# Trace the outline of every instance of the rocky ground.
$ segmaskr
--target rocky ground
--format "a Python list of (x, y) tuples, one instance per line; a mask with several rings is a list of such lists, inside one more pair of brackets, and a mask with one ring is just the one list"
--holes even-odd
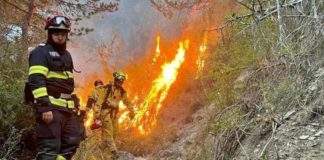
[(302, 109), (300, 110), (292, 110), (286, 113), (283, 120), (280, 124), (278, 123), (272, 127), (267, 131), (266, 135), (262, 136), (259, 134), (254, 134), (249, 136), (244, 140), (242, 142), (243, 145), (238, 149), (236, 158), (234, 158), (238, 160), (247, 159), (268, 159), (270, 160), (275, 159), (296, 160), (294, 159), (311, 160), (320, 160), (324, 159), (324, 146), (323, 142), (324, 136), (324, 124), (323, 126), (324, 118), (322, 115), (310, 112)]
[(209, 125), (209, 119), (212, 113), (216, 113), (216, 108), (213, 104), (199, 110), (194, 114), (192, 116), (192, 122), (187, 124), (182, 128), (180, 130), (178, 134), (179, 139), (167, 148), (163, 150), (159, 151), (159, 153), (151, 155), (147, 157), (148, 159), (171, 160), (182, 160), (197, 159), (201, 159), (201, 156), (205, 154), (205, 148), (210, 148), (209, 152), (213, 152), (213, 146), (215, 139), (213, 135), (207, 132)]

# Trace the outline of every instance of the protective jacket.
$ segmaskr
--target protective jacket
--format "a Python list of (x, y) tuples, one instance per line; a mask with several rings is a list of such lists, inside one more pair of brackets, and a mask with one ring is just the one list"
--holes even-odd
[(96, 86), (90, 93), (88, 96), (87, 104), (86, 107), (90, 109), (94, 106), (98, 99), (100, 92), (103, 92), (99, 90), (101, 90), (105, 89), (101, 86)]
[(122, 101), (132, 113), (133, 111), (133, 109), (129, 99), (126, 92), (122, 87), (114, 85), (115, 84), (111, 83), (104, 86), (99, 90), (99, 94), (97, 102), (95, 106), (94, 110), (96, 114), (100, 114), (101, 109), (115, 109), (118, 113), (119, 105), (120, 101)]
[(79, 106), (79, 101), (74, 92), (73, 65), (72, 58), (70, 54), (67, 50), (61, 51), (61, 53), (57, 52), (50, 44), (41, 44), (32, 51), (29, 57), (29, 85), (36, 102), (36, 110), (39, 112), (44, 112), (52, 110), (58, 110), (62, 111), (71, 112), (73, 108)]

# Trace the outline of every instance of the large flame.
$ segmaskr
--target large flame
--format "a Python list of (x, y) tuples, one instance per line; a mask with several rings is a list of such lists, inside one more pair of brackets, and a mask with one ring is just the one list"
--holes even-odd
[[(160, 41), (160, 36), (157, 36), (156, 40), (156, 44), (155, 53), (152, 58), (154, 66), (160, 66), (161, 73), (157, 73), (159, 69), (150, 69), (155, 71), (152, 75), (147, 72), (148, 76), (152, 78), (152, 80), (147, 80), (144, 85), (140, 86), (140, 84), (134, 85), (138, 88), (130, 86), (128, 92), (132, 92), (131, 96), (129, 97), (132, 101), (133, 106), (135, 110), (136, 114), (135, 118), (132, 120), (129, 119), (129, 114), (126, 106), (120, 101), (119, 107), (120, 105), (119, 119), (120, 129), (131, 129), (140, 135), (147, 135), (151, 133), (157, 123), (157, 118), (166, 98), (167, 98), (170, 89), (177, 79), (179, 74), (179, 70), (185, 61), (188, 61), (187, 68), (191, 67), (195, 68), (196, 76), (199, 76), (201, 71), (204, 66), (204, 61), (205, 57), (207, 36), (205, 34), (203, 41), (200, 45), (195, 48), (197, 51), (193, 52), (197, 54), (192, 54), (191, 50), (188, 50), (189, 46), (189, 40), (182, 41), (178, 42), (178, 48), (175, 55), (170, 52), (175, 52), (175, 50), (170, 49), (163, 47), (161, 50)], [(88, 113), (86, 123), (84, 125), (88, 127), (93, 121), (93, 112), (92, 110)], [(135, 76), (127, 83), (137, 83)], [(163, 60), (170, 60), (167, 62), (162, 62), (161, 55), (162, 51), (164, 56)], [(191, 51), (190, 55), (188, 55), (189, 60), (186, 60), (186, 52)], [(85, 93), (81, 91), (80, 95), (85, 95)], [(140, 71), (133, 71), (134, 73), (138, 73)], [(87, 87), (87, 91), (92, 90)], [(174, 58), (170, 58), (173, 54)], [(148, 86), (152, 86), (149, 89)], [(94, 78), (90, 79), (93, 80)]]
[[(184, 42), (180, 42), (179, 45), (176, 56), (170, 63), (166, 63), (162, 65), (162, 72), (153, 82), (153, 84), (150, 90), (144, 99), (142, 103), (135, 105), (137, 112), (136, 116), (134, 120), (130, 122), (125, 121), (127, 114), (122, 112), (119, 122), (125, 127), (129, 125), (129, 122), (132, 127), (138, 130), (140, 134), (146, 135), (150, 133), (152, 129), (156, 124), (157, 120), (157, 116), (162, 106), (162, 104), (166, 97), (171, 86), (175, 81), (178, 75), (178, 71), (181, 65), (185, 59), (185, 52), (189, 45), (189, 39)], [(159, 44), (157, 47), (157, 51), (159, 51)], [(158, 45), (159, 43), (159, 37), (158, 40)]]

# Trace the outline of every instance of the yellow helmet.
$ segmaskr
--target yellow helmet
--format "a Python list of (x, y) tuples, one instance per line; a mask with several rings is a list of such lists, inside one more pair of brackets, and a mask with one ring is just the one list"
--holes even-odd
[(114, 72), (113, 75), (113, 77), (116, 79), (114, 80), (125, 81), (127, 78), (127, 74), (123, 72), (119, 71), (118, 72)]

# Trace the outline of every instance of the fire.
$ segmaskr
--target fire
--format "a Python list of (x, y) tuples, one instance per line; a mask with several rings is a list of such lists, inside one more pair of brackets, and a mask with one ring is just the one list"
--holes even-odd
[(157, 58), (160, 54), (160, 36), (157, 36), (157, 46), (156, 48)]
[(198, 79), (201, 74), (202, 71), (205, 65), (205, 54), (207, 47), (207, 35), (205, 32), (204, 37), (204, 39), (202, 44), (200, 45), (199, 49), (199, 53), (198, 58), (196, 62), (197, 66), (197, 70), (196, 79)]
[(87, 127), (89, 127), (94, 120), (94, 114), (93, 110), (90, 110), (87, 114), (87, 118), (84, 125)]
[[(135, 104), (136, 109), (137, 113), (133, 121), (126, 122), (127, 112), (122, 113), (120, 118), (119, 123), (126, 127), (126, 126), (130, 125), (134, 128), (139, 131), (140, 134), (145, 135), (149, 134), (154, 126), (156, 125), (157, 121), (157, 117), (160, 110), (163, 105), (162, 104), (166, 97), (170, 88), (177, 78), (179, 69), (181, 65), (185, 60), (185, 53), (189, 46), (189, 40), (179, 43), (179, 47), (176, 55), (174, 59), (170, 63), (166, 63), (162, 65), (162, 72), (153, 82), (153, 84), (150, 90), (143, 100), (143, 102), (138, 105)], [(159, 45), (159, 36), (157, 39)]]
[(160, 50), (160, 37), (158, 34), (157, 38), (157, 42), (156, 51), (155, 58), (154, 56), (153, 61), (155, 64), (157, 60), (160, 56), (161, 51)]
[[(205, 54), (207, 47), (207, 37), (205, 34), (203, 42), (199, 45), (190, 45), (191, 50), (188, 50), (190, 41), (187, 39), (178, 43), (178, 47), (175, 54), (169, 54), (175, 51), (172, 48), (160, 47), (160, 38), (159, 34), (156, 38), (156, 47), (154, 51), (153, 60), (155, 68), (151, 68), (150, 72), (145, 70), (145, 76), (149, 76), (149, 79), (140, 79), (141, 81), (139, 85), (137, 77), (130, 78), (125, 85), (130, 84), (134, 86), (125, 86), (128, 93), (132, 93), (130, 97), (136, 114), (132, 121), (129, 117), (129, 113), (126, 106), (121, 101), (119, 105), (119, 117), (118, 121), (120, 125), (120, 130), (130, 129), (141, 135), (147, 135), (151, 133), (158, 121), (158, 116), (165, 100), (168, 96), (171, 86), (175, 83), (178, 78), (180, 68), (182, 66), (193, 71), (197, 71), (197, 75), (198, 77), (204, 65)], [(87, 119), (84, 126), (89, 126), (93, 121), (94, 117), (92, 109), (87, 115)], [(162, 50), (165, 55), (165, 60), (169, 62), (158, 61), (158, 59), (161, 55)], [(139, 71), (132, 66), (130, 72), (137, 76)], [(162, 72), (158, 72), (158, 68), (160, 66)], [(81, 95), (85, 96), (86, 92), (81, 92)], [(152, 59), (147, 62), (152, 64)], [(89, 85), (85, 88), (89, 90)], [(179, 78), (183, 80), (184, 76)], [(185, 60), (187, 61), (185, 65)]]

